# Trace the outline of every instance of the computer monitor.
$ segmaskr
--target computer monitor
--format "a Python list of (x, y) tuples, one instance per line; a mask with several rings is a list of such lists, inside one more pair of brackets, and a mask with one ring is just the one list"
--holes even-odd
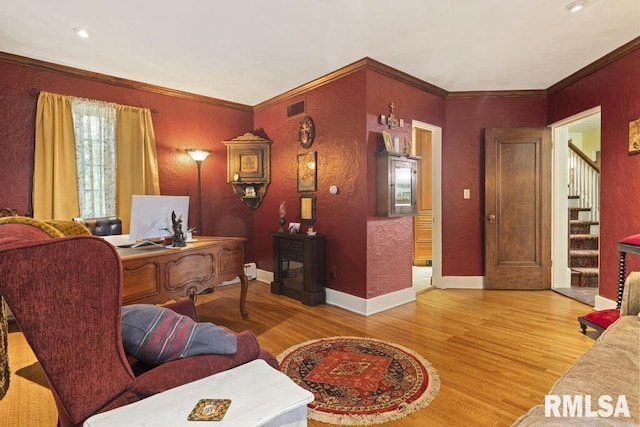
[(139, 195), (132, 195), (129, 240), (134, 241), (149, 240), (151, 241), (173, 236), (172, 212), (175, 212), (176, 218), (182, 217), (183, 232), (186, 234), (188, 228), (189, 196), (161, 196)]

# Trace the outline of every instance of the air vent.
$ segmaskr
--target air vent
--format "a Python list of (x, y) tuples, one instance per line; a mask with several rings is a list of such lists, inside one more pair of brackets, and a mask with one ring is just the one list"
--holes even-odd
[(303, 100), (288, 106), (287, 109), (287, 117), (291, 117), (305, 112), (305, 101)]

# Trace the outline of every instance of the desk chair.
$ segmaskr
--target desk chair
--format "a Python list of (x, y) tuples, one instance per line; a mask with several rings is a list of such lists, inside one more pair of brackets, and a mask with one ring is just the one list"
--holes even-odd
[(118, 235), (122, 234), (122, 226), (121, 219), (116, 216), (111, 216), (107, 217), (85, 218), (74, 218), (73, 220), (82, 224), (90, 230), (93, 235), (101, 236), (114, 235)]

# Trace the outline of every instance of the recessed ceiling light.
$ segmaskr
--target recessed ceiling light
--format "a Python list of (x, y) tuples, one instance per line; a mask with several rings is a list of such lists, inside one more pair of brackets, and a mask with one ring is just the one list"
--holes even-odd
[(570, 11), (568, 12), (574, 13), (580, 11), (584, 6), (584, 2), (582, 1), (573, 1), (566, 6), (565, 10)]
[(87, 30), (87, 29), (80, 27), (74, 27), (73, 29), (77, 34), (79, 37), (84, 38), (89, 38), (91, 35), (90, 31)]

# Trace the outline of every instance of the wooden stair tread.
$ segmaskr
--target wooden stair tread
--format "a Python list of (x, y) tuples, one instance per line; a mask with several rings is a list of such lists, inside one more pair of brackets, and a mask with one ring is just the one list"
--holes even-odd
[[(583, 212), (590, 212), (591, 208), (569, 206), (569, 257), (568, 262), (571, 275), (571, 288), (597, 288), (599, 284), (599, 221), (594, 221), (590, 219), (591, 215), (583, 215)], [(568, 198), (580, 198), (578, 196)], [(598, 234), (591, 234), (594, 232)]]
[(595, 249), (572, 249), (571, 251), (570, 249), (570, 254), (578, 256), (598, 256), (599, 254), (599, 250)]
[(570, 269), (584, 275), (598, 275), (599, 273), (599, 268), (581, 267), (570, 267)]
[(598, 239), (599, 237), (599, 235), (591, 234), (570, 234), (570, 238), (583, 239)]
[(595, 221), (587, 220), (583, 220), (571, 219), (570, 221), (570, 225), (581, 225), (585, 226), (590, 225), (588, 226), (595, 225), (599, 225), (599, 222)]

